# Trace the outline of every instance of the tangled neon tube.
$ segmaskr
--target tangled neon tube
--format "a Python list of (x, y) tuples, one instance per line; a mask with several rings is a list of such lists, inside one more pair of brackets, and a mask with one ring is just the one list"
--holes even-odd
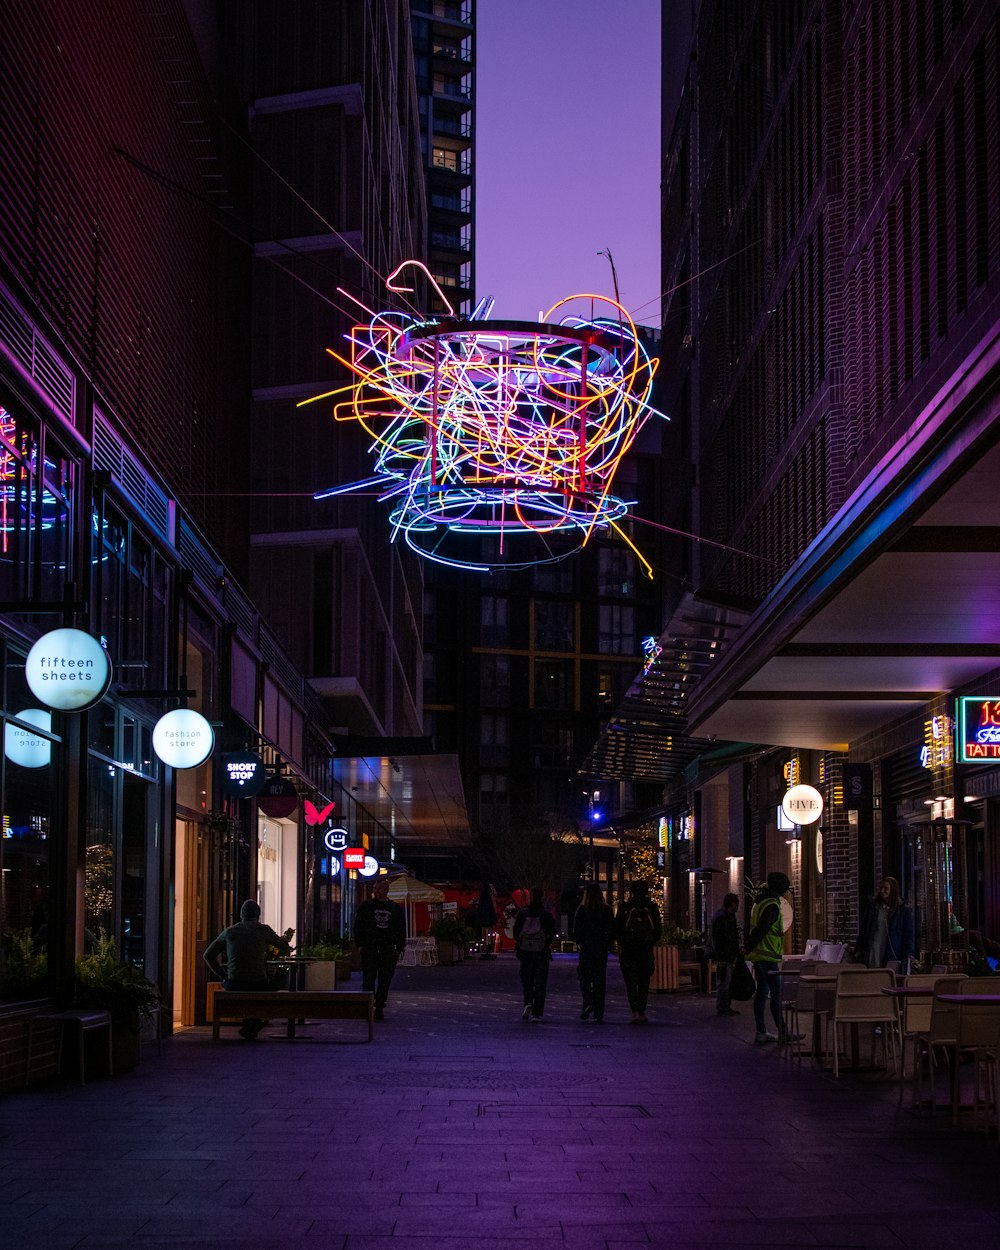
[[(317, 493), (316, 499), (375, 487), (389, 504), (391, 529), (424, 558), (470, 569), (511, 568), (559, 560), (583, 548), (595, 533), (613, 531), (632, 547), (621, 525), (630, 505), (611, 492), (616, 471), (646, 420), (656, 412), (648, 403), (657, 361), (650, 357), (624, 307), (607, 297), (587, 294), (560, 300), (538, 323), (449, 318), (426, 322), (399, 312), (380, 312), (350, 330), (346, 355), (327, 349), (353, 375), (350, 384), (304, 402), (334, 397), (334, 420), (358, 423), (370, 437), (375, 471), (369, 479)], [(469, 544), (469, 536), (494, 540)]]

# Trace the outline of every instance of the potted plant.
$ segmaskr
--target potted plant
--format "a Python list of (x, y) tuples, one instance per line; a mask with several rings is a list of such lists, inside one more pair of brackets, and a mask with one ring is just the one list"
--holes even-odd
[(432, 922), (430, 926), (430, 934), (437, 944), (439, 960), (441, 964), (454, 964), (463, 958), (472, 937), (472, 931), (456, 916), (445, 916)]
[(348, 946), (344, 943), (326, 934), (320, 941), (300, 947), (296, 953), (301, 957), (315, 961), (305, 967), (304, 988), (308, 990), (334, 989), (338, 981), (349, 980), (351, 973), (349, 958), (350, 954)]
[(5, 934), (0, 945), (0, 1000), (10, 1001), (36, 998), (44, 996), (47, 964), (47, 957), (44, 950), (36, 950), (30, 929), (26, 928)]
[(139, 1055), (139, 1032), (142, 1021), (153, 1019), (160, 1008), (161, 1002), (156, 986), (146, 978), (140, 969), (120, 959), (115, 940), (102, 931), (93, 949), (76, 960), (73, 1007), (108, 1011), (111, 1017), (112, 1033), (112, 1060), (115, 1072), (126, 1071), (136, 1066)]

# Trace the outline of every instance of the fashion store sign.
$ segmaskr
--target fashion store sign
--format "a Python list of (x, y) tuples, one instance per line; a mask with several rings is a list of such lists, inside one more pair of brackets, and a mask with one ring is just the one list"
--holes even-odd
[(153, 730), (153, 747), (156, 754), (163, 763), (176, 769), (186, 769), (197, 767), (211, 755), (214, 748), (214, 732), (210, 724), (201, 714), (189, 709), (176, 709), (162, 716)]

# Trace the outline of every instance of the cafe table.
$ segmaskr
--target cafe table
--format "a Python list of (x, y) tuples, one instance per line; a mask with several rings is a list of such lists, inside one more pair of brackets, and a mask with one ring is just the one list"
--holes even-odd
[[(317, 961), (312, 958), (290, 956), (267, 961), (268, 968), (275, 971), (288, 973), (288, 990), (303, 990), (305, 986), (305, 970), (307, 966)], [(290, 1040), (297, 1040), (304, 1035), (296, 1034), (296, 1026), (305, 1024), (304, 1018), (296, 1021), (288, 1020), (286, 1034), (281, 1036)]]
[(833, 1004), (832, 995), (829, 1001), (820, 997), (822, 988), (830, 989), (837, 984), (837, 972), (822, 973), (802, 973), (797, 976), (798, 986), (814, 987), (812, 1033), (810, 1052), (814, 1058), (821, 1058), (824, 1054), (824, 1041), (822, 1031), (822, 1023), (825, 1016), (829, 1014)]

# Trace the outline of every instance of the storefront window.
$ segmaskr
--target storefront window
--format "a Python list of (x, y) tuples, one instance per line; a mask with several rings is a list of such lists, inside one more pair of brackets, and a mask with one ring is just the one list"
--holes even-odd
[(30, 416), (7, 406), (0, 395), (0, 597), (17, 601), (60, 601), (69, 571), (72, 532), (74, 467), (53, 442), (47, 454), (42, 454), (38, 424)]

